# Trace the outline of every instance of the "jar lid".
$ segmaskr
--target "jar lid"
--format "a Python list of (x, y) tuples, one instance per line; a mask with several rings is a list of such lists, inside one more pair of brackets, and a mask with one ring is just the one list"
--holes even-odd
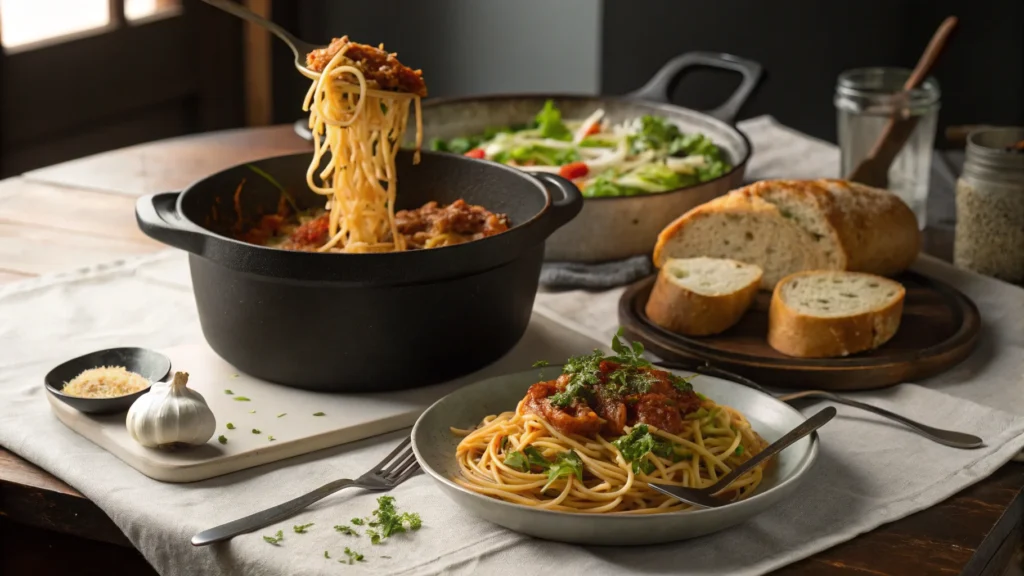
[(968, 134), (965, 164), (965, 169), (970, 165), (995, 170), (1011, 172), (1024, 172), (1024, 127), (988, 127), (975, 130)]

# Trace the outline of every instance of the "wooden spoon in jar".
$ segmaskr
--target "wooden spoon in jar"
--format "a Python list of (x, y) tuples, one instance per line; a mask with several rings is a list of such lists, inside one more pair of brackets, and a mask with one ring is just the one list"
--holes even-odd
[[(887, 122), (872, 151), (864, 158), (846, 179), (879, 188), (886, 188), (888, 184), (888, 174), (891, 164), (902, 149), (916, 127), (918, 120), (917, 116), (901, 118), (895, 115)], [(944, 20), (933, 36), (913, 71), (903, 86), (904, 95), (922, 84), (932, 69), (957, 22), (957, 17), (950, 16)]]

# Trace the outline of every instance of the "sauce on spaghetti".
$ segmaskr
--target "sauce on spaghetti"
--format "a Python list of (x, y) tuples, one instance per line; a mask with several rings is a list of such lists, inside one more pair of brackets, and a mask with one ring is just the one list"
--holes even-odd
[[(499, 234), (510, 229), (510, 220), (506, 215), (494, 213), (481, 206), (472, 205), (460, 199), (447, 205), (441, 205), (432, 201), (417, 209), (397, 211), (395, 215), (396, 229), (405, 238), (407, 249), (423, 249), (455, 245)], [(329, 224), (330, 212), (320, 209), (292, 215), (286, 203), (282, 203), (277, 214), (263, 216), (255, 226), (238, 235), (237, 239), (256, 244), (289, 250), (315, 252), (329, 240)]]

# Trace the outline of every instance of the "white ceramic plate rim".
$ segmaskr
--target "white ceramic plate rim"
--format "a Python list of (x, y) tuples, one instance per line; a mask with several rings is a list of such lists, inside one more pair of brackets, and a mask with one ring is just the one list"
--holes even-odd
[[(525, 506), (486, 496), (464, 488), (430, 466), (427, 460), (420, 452), (417, 432), (425, 417), (447, 399), (490, 380), (506, 378), (528, 373), (536, 375), (536, 370), (525, 370), (520, 372), (493, 377), (478, 381), (457, 390), (436, 401), (420, 415), (412, 429), (411, 436), (411, 446), (419, 464), (434, 480), (483, 502), (506, 509), (515, 510), (527, 510), (533, 513), (563, 517), (593, 517), (608, 521), (624, 523), (650, 521), (651, 515), (594, 514), (572, 513)], [(720, 507), (663, 513), (653, 516), (660, 517), (698, 517), (710, 514), (717, 514), (721, 510), (766, 498), (773, 492), (782, 489), (789, 484), (799, 481), (812, 466), (817, 459), (819, 450), (819, 435), (815, 432), (809, 436), (809, 446), (803, 455), (799, 466), (786, 478), (781, 480), (769, 489), (757, 493), (750, 497)], [(801, 420), (806, 420), (803, 414), (788, 404), (772, 396), (739, 383), (714, 376), (701, 375), (701, 377), (724, 381), (744, 388), (752, 394), (789, 412)], [(549, 366), (557, 369), (558, 365), (553, 364)], [(479, 420), (488, 414), (481, 414)], [(679, 371), (666, 370), (675, 373)]]

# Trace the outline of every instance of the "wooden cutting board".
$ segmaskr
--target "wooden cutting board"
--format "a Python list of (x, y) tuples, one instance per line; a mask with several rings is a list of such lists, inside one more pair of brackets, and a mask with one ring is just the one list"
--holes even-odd
[[(481, 379), (529, 368), (538, 359), (557, 359), (588, 352), (602, 344), (535, 311), (525, 335), (512, 351), (491, 366), (456, 380), (428, 387), (381, 394), (327, 394), (283, 387), (242, 374), (214, 353), (205, 343), (162, 350), (172, 361), (172, 369), (190, 373), (189, 385), (203, 395), (217, 418), (217, 431), (207, 444), (189, 450), (172, 451), (144, 448), (131, 439), (125, 427), (125, 414), (98, 416), (83, 414), (45, 393), (55, 415), (67, 426), (149, 477), (166, 482), (193, 482), (409, 427), (426, 408), (452, 390)], [(228, 440), (223, 445), (217, 439), (222, 435)], [(233, 431), (226, 428), (229, 422), (235, 425)]]
[(739, 323), (722, 334), (708, 337), (688, 337), (669, 332), (648, 319), (644, 310), (656, 276), (652, 276), (631, 285), (619, 301), (619, 319), (630, 338), (642, 341), (650, 351), (665, 360), (702, 360), (717, 368), (740, 374), (761, 384), (790, 388), (834, 390), (850, 390), (879, 388), (906, 382), (912, 382), (943, 372), (966, 358), (974, 348), (980, 332), (981, 321), (977, 307), (964, 295), (947, 284), (914, 272), (908, 272), (894, 279), (905, 285), (906, 294), (901, 324), (895, 336), (881, 348), (843, 358), (807, 359), (789, 357), (774, 350), (766, 341), (770, 292), (760, 292), (755, 303)]

